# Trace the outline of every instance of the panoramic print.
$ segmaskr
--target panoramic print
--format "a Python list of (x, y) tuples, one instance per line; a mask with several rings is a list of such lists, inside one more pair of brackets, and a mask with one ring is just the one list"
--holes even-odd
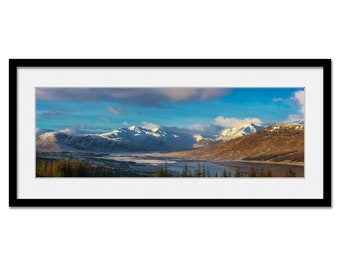
[(246, 177), (304, 177), (304, 88), (190, 88), (186, 87), (130, 88), (66, 88), (36, 87), (36, 177), (207, 177), (211, 178)]

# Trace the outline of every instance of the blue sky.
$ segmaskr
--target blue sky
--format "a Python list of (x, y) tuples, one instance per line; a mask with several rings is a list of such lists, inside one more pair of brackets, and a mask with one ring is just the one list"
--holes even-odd
[(38, 88), (36, 90), (36, 128), (52, 130), (66, 130), (75, 132), (92, 133), (105, 132), (133, 125), (142, 126), (150, 128), (160, 126), (177, 127), (194, 133), (211, 134), (220, 128), (243, 125), (250, 122), (269, 124), (300, 120), (304, 119), (304, 88), (169, 88)]

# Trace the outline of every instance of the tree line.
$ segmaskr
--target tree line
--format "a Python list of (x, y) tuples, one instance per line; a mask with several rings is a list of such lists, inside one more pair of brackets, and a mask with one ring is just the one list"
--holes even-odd
[[(224, 168), (223, 172), (219, 173), (218, 172), (212, 173), (209, 167), (204, 164), (198, 163), (194, 170), (191, 170), (185, 162), (185, 164), (179, 177), (278, 177), (270, 168), (264, 169), (264, 168), (257, 170), (251, 168), (247, 171), (241, 171), (240, 167), (237, 167), (233, 174), (230, 169)], [(167, 161), (164, 165), (160, 165), (156, 171), (150, 171), (149, 176), (152, 177), (168, 177), (179, 176), (174, 174), (170, 171), (169, 172)], [(289, 167), (285, 173), (284, 172), (284, 177), (295, 177), (296, 173)]]
[(113, 169), (102, 166), (93, 166), (89, 164), (80, 161), (72, 162), (70, 157), (68, 160), (58, 160), (49, 158), (37, 157), (36, 160), (36, 176), (39, 177), (112, 177), (127, 176), (125, 177), (133, 176), (137, 176), (130, 172), (117, 168), (118, 169)]

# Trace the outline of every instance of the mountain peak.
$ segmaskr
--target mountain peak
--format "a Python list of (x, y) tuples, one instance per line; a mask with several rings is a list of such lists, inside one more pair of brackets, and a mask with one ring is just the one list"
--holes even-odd
[(56, 142), (56, 133), (54, 132), (46, 132), (38, 137), (36, 140), (36, 145), (37, 149), (44, 149), (44, 151), (50, 151), (55, 152), (60, 151), (60, 149)]
[(225, 141), (240, 137), (257, 132), (258, 131), (264, 127), (263, 125), (258, 125), (258, 123), (248, 123), (246, 124), (241, 126), (225, 128), (224, 131), (223, 129), (217, 138), (217, 139)]
[(134, 131), (140, 128), (136, 127), (138, 126), (133, 125), (127, 128), (130, 129), (128, 130)]

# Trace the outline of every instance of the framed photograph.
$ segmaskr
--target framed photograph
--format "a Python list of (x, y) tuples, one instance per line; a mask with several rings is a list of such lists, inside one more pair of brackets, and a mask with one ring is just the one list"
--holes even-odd
[(33, 206), (138, 207), (331, 207), (331, 59), (120, 59), (9, 59), (10, 128), (9, 157), (10, 164), (9, 187), (9, 206), (14, 207)]

